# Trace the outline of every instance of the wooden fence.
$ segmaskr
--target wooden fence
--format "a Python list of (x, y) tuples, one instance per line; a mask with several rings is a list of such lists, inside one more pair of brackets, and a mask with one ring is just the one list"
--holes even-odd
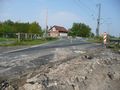
[(0, 37), (5, 38), (17, 38), (19, 40), (17, 41), (25, 40), (29, 40), (40, 39), (41, 37), (41, 35), (40, 34), (28, 33), (0, 33)]

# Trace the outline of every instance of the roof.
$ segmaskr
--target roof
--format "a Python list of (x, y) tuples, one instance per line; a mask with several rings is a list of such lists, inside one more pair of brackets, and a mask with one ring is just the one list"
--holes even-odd
[(54, 25), (54, 26), (50, 28), (50, 30), (55, 27), (57, 31), (58, 30), (59, 32), (63, 32), (67, 33), (68, 31), (66, 28), (59, 26)]

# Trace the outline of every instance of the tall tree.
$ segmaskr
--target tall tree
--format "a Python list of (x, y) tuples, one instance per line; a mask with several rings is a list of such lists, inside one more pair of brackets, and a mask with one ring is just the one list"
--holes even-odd
[(69, 35), (74, 36), (87, 37), (89, 37), (91, 33), (91, 28), (87, 25), (83, 23), (73, 23), (73, 25), (71, 29), (70, 30)]
[(42, 33), (42, 32), (41, 28), (37, 22), (34, 22), (30, 24), (29, 27), (29, 31), (27, 32), (32, 33), (38, 33), (38, 34)]

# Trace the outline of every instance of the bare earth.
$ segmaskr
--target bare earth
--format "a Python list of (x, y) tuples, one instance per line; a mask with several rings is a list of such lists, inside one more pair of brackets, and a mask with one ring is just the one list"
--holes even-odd
[[(120, 54), (115, 53), (108, 49), (100, 48), (95, 48), (80, 50), (77, 49), (77, 47), (72, 47), (70, 48), (60, 48), (55, 50), (55, 54), (53, 60), (47, 64), (33, 70), (30, 70), (30, 72), (19, 77), (15, 79), (9, 80), (7, 80), (3, 82), (0, 82), (5, 85), (6, 85), (5, 82), (9, 85), (4, 88), (6, 89), (2, 89), (2, 88), (0, 90), (120, 90)], [(1, 84), (0, 88), (1, 87), (3, 86)]]

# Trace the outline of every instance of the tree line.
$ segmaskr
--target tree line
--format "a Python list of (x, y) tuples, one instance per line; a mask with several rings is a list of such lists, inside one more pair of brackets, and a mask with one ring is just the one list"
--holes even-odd
[(0, 34), (4, 34), (5, 32), (5, 34), (16, 33), (27, 33), (40, 34), (42, 37), (43, 32), (40, 25), (36, 22), (29, 23), (28, 21), (28, 23), (18, 22), (14, 22), (10, 20), (6, 20), (8, 21), (0, 22)]
[[(9, 35), (8, 34), (14, 35), (12, 34), (15, 33), (27, 33), (30, 34), (28, 33), (36, 34), (40, 34), (38, 35), (43, 36), (43, 31), (45, 30), (42, 30), (41, 26), (36, 22), (29, 23), (28, 21), (27, 23), (21, 22), (14, 22), (10, 20), (6, 20), (8, 21), (0, 22), (0, 36), (4, 35), (5, 34)], [(73, 23), (72, 27), (69, 29), (69, 31), (68, 35), (70, 36), (77, 37), (75, 36), (84, 37), (89, 37), (89, 36), (93, 37), (95, 35), (91, 32), (91, 28), (87, 25), (83, 23)]]

